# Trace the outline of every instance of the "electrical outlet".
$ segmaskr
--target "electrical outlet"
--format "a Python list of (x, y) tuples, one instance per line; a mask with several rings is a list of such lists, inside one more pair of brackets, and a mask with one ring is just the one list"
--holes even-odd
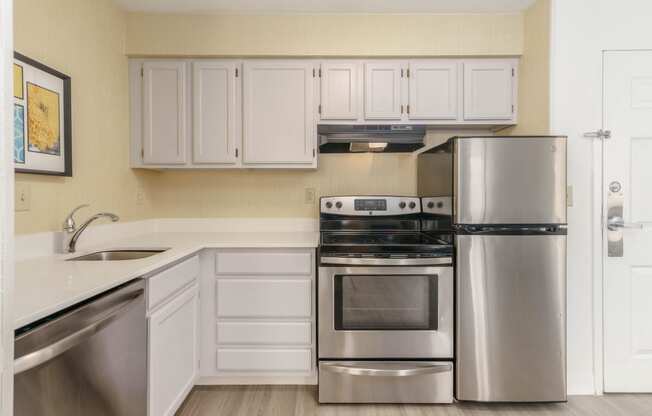
[(315, 188), (305, 188), (304, 203), (307, 204), (312, 204), (315, 202), (316, 196), (316, 192)]
[(15, 211), (30, 211), (31, 196), (30, 189), (29, 185), (22, 183), (17, 182), (15, 185)]
[(142, 188), (138, 188), (137, 190), (136, 197), (136, 204), (139, 205), (143, 205), (145, 200), (145, 193), (143, 189)]

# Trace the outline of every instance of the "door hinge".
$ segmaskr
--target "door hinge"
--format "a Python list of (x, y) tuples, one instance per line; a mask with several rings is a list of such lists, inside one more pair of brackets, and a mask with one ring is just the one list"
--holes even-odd
[(516, 76), (515, 75), (515, 69), (513, 68), (512, 67), (511, 72), (512, 77)]
[(322, 106), (320, 103), (318, 106), (318, 114), (321, 114), (322, 112)]
[(319, 68), (318, 73), (319, 78), (323, 77), (322, 76), (322, 70), (323, 69)]
[(409, 67), (406, 71), (407, 78), (411, 77), (410, 76), (410, 71)]
[(312, 152), (313, 154), (313, 158), (315, 158), (316, 154), (316, 150), (313, 148)]
[(144, 159), (144, 149), (141, 148), (141, 153), (140, 151), (141, 155), (141, 159)]
[(316, 76), (316, 70), (314, 67), (312, 71), (313, 77), (314, 79)]
[(406, 107), (406, 112), (409, 116), (410, 112), (410, 107), (409, 103)]
[(237, 158), (239, 155), (239, 151), (237, 147), (235, 150), (235, 157)]
[(606, 130), (600, 129), (599, 130), (591, 132), (585, 132), (583, 136), (587, 138), (607, 139), (611, 139), (612, 134), (610, 130)]
[(238, 78), (239, 74), (239, 69), (237, 68), (235, 68), (235, 77)]
[(511, 109), (512, 114), (514, 114), (515, 110), (515, 106), (513, 105), (512, 104)]
[(402, 79), (404, 76), (404, 70), (402, 67), (400, 70), (400, 75)]
[(401, 103), (400, 108), (400, 113), (403, 114), (403, 106)]
[(141, 77), (144, 77), (144, 68), (141, 67), (141, 72), (140, 70)]

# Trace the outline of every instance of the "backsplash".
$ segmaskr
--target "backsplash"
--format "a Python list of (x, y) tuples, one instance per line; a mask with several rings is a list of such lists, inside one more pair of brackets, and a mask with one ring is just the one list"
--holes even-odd
[[(165, 171), (149, 179), (147, 199), (153, 211), (153, 217), (316, 217), (318, 213), (318, 197), (326, 195), (359, 194), (379, 194), (416, 195), (416, 159), (412, 154), (398, 155), (347, 154), (343, 155), (320, 155), (318, 170), (297, 171), (281, 170)], [(315, 190), (315, 201), (306, 201), (306, 189)]]

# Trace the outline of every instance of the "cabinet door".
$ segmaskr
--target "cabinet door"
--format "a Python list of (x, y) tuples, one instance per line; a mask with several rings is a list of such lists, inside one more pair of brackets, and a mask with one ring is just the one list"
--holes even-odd
[(274, 61), (248, 61), (244, 63), (243, 86), (243, 100), (244, 118), (243, 144), (244, 148), (243, 161), (247, 164), (311, 164), (316, 156), (316, 128), (315, 117), (316, 113), (314, 63), (303, 60), (276, 60)]
[(198, 323), (198, 294), (197, 285), (193, 286), (150, 315), (149, 325), (149, 416), (156, 416), (173, 415), (182, 403), (194, 384), (198, 363), (197, 329)]
[(399, 120), (402, 118), (403, 108), (401, 93), (402, 80), (404, 73), (402, 62), (392, 61), (365, 62), (365, 86), (364, 90), (365, 104), (365, 119), (370, 120)]
[(199, 164), (209, 163), (214, 164), (235, 164), (238, 159), (237, 136), (238, 132), (237, 123), (240, 113), (236, 99), (240, 79), (236, 72), (240, 64), (229, 61), (217, 61), (205, 60), (193, 62), (193, 162)]
[(513, 118), (514, 110), (514, 85), (515, 69), (512, 61), (504, 60), (469, 61), (464, 64), (464, 120), (509, 120)]
[(409, 105), (407, 109), (408, 119), (413, 120), (456, 120), (458, 113), (458, 62), (450, 60), (422, 60), (410, 62), (408, 75), (409, 89)]
[(359, 108), (358, 99), (359, 91), (360, 65), (356, 62), (334, 62), (326, 61), (321, 64), (321, 120), (357, 120), (359, 117)]
[(186, 162), (186, 145), (187, 141), (186, 120), (187, 103), (186, 98), (186, 63), (182, 61), (152, 61), (143, 63), (143, 164), (182, 164)]

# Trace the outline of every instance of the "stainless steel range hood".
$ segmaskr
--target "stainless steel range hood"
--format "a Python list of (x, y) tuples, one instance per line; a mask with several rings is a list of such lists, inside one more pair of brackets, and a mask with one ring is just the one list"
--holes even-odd
[(424, 146), (423, 141), (426, 131), (425, 126), (419, 125), (319, 125), (320, 153), (347, 153), (380, 152), (389, 153), (412, 152)]

